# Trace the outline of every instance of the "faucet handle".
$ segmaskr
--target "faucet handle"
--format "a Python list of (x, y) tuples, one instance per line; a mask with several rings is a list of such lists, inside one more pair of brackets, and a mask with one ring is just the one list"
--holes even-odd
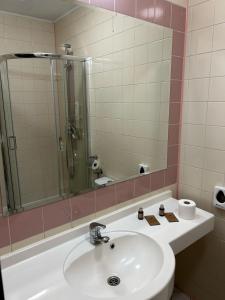
[(99, 227), (103, 229), (107, 228), (105, 227), (107, 226), (96, 222), (92, 222), (89, 227), (90, 227), (90, 230), (95, 229)]

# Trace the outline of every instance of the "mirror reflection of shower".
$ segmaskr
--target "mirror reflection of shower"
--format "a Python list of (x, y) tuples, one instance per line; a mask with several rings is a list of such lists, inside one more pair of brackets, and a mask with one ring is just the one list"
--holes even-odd
[(0, 57), (0, 82), (1, 152), (0, 163), (5, 165), (5, 188), (6, 200), (3, 206), (5, 211), (13, 212), (50, 203), (77, 193), (82, 190), (88, 190), (91, 184), (90, 177), (88, 136), (87, 115), (86, 66), (86, 58), (73, 56), (71, 45), (65, 44), (65, 55), (42, 53), (28, 53), (8, 54)]

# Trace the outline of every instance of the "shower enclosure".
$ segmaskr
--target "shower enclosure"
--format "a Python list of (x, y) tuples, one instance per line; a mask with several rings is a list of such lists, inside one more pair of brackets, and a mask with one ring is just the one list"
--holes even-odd
[(0, 178), (3, 196), (3, 212), (14, 212), (52, 202), (89, 189), (90, 185), (90, 174), (88, 163), (88, 139), (86, 81), (86, 66), (89, 59), (81, 58), (70, 55), (59, 55), (44, 53), (21, 54), (0, 55), (0, 127), (1, 133)]

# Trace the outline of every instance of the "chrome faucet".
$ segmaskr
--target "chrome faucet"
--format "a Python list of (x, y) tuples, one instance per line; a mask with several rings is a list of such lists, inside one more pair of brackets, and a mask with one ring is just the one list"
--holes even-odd
[(95, 222), (91, 223), (89, 227), (90, 235), (90, 243), (94, 245), (96, 245), (102, 243), (102, 242), (107, 243), (110, 239), (110, 238), (106, 236), (102, 236), (101, 233), (101, 229), (105, 229), (106, 227), (105, 225), (98, 223)]

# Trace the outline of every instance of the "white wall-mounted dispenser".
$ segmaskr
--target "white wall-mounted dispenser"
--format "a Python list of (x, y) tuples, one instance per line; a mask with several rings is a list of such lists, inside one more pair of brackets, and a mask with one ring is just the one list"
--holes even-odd
[(149, 174), (150, 173), (150, 169), (149, 165), (145, 164), (139, 164), (138, 167), (138, 173), (141, 175)]
[(225, 210), (225, 187), (217, 186), (215, 186), (214, 189), (214, 194), (213, 198), (214, 206), (221, 209)]

